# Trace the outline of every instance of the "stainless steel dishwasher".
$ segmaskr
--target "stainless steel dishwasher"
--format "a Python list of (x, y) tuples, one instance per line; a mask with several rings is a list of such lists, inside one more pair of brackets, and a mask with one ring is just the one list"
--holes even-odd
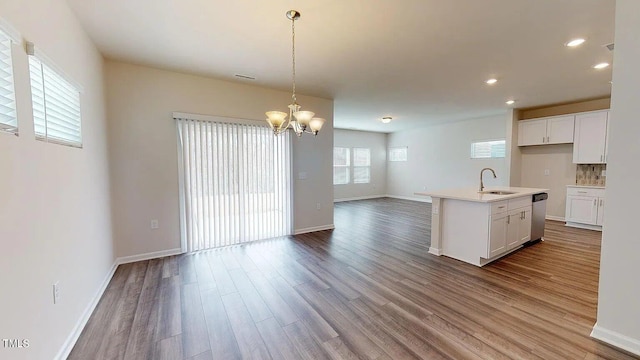
[(543, 240), (545, 224), (546, 208), (546, 204), (548, 197), (548, 193), (540, 193), (532, 195), (532, 211), (531, 238), (530, 236), (531, 242)]

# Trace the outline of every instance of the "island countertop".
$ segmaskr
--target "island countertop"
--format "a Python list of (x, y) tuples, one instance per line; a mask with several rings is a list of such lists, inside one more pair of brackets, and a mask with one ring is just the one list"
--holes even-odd
[(415, 195), (426, 196), (430, 196), (433, 198), (452, 199), (475, 202), (481, 202), (486, 203), (505, 200), (549, 191), (549, 189), (539, 188), (509, 187), (488, 187), (483, 191), (498, 191), (513, 192), (513, 194), (500, 195), (494, 194), (479, 193), (477, 188), (468, 188), (448, 189), (431, 192), (416, 192)]

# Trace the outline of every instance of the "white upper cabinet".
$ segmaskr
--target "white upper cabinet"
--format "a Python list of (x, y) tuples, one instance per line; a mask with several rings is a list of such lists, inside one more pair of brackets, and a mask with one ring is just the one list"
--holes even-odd
[(577, 164), (593, 164), (606, 163), (607, 140), (608, 118), (609, 111), (594, 112), (576, 115), (575, 126), (573, 156), (573, 162)]
[(562, 116), (550, 118), (547, 119), (547, 144), (551, 144), (574, 143), (574, 122), (575, 116), (571, 115), (569, 116)]
[(568, 115), (564, 116), (559, 116), (540, 119), (524, 120), (518, 122), (518, 146), (540, 145), (570, 143), (574, 142), (574, 115)]

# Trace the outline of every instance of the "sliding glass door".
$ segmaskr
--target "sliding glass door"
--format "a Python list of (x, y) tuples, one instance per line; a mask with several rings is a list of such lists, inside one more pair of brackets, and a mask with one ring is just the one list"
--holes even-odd
[(250, 121), (237, 121), (223, 118), (195, 116), (200, 119), (176, 118), (178, 138), (181, 198), (181, 220), (183, 247), (187, 252), (232, 245), (250, 241), (286, 235), (291, 233), (291, 139), (288, 133), (274, 136), (270, 128)]

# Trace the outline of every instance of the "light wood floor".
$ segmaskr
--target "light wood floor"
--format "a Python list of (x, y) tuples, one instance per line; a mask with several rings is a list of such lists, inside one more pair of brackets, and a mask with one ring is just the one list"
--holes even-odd
[(430, 205), (402, 200), (378, 199), (335, 204), (336, 230), (256, 242), (247, 245), (141, 262), (120, 266), (71, 354), (70, 359), (232, 359), (236, 358), (311, 359), (412, 359), (628, 359), (632, 357), (591, 339), (589, 334), (595, 321), (601, 233), (568, 228), (557, 222), (547, 222), (546, 241), (524, 249), (481, 269), (452, 259), (427, 254), (430, 229)]

